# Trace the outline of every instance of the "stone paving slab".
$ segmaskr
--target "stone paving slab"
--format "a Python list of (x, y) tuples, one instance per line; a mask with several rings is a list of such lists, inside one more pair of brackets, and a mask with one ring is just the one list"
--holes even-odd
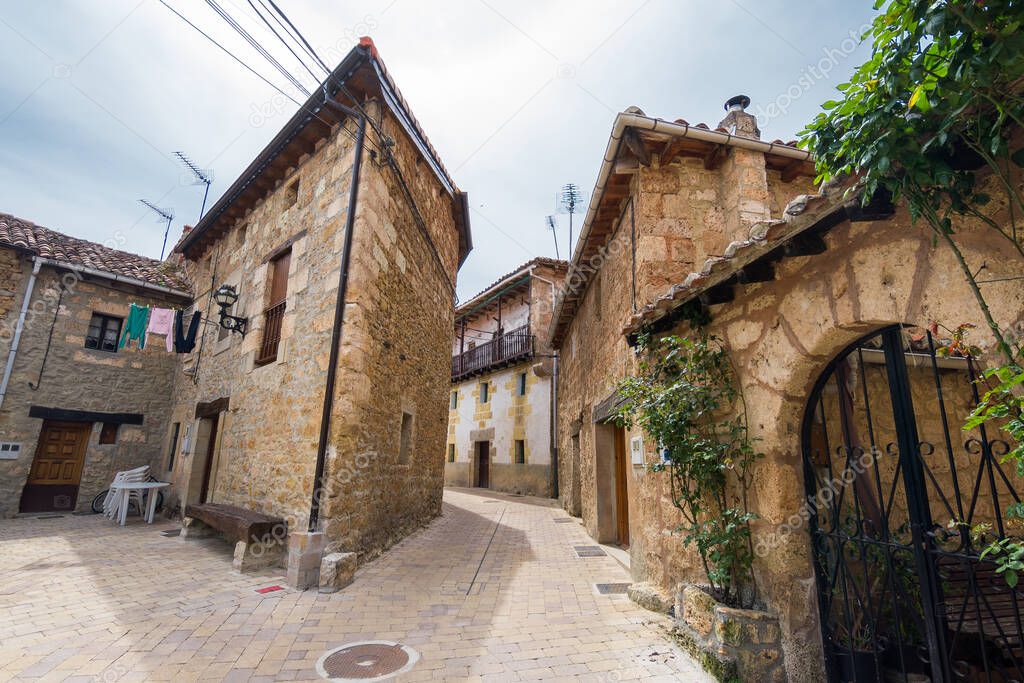
[(415, 648), (422, 656), (412, 670), (393, 681), (490, 681), (575, 680), (603, 683), (626, 680), (711, 681), (699, 667), (663, 635), (669, 619), (641, 609), (623, 595), (599, 595), (593, 584), (627, 582), (628, 574), (612, 557), (578, 558), (572, 546), (593, 543), (577, 523), (553, 523), (566, 514), (551, 501), (461, 490), (446, 490), (443, 515), (359, 570), (353, 584), (333, 595), (287, 589), (261, 594), (255, 590), (285, 582), (282, 568), (242, 576), (231, 570), (232, 547), (217, 539), (186, 541), (160, 534), (177, 526), (165, 520), (149, 526), (137, 521), (122, 529), (98, 516), (0, 520), (0, 680), (69, 681), (319, 681), (314, 664), (325, 651), (358, 640), (394, 640)]

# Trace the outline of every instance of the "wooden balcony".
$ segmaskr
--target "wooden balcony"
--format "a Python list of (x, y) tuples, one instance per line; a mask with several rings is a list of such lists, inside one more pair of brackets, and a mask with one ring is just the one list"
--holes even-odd
[(535, 352), (535, 336), (531, 334), (528, 324), (508, 332), (461, 354), (452, 357), (452, 381), (455, 382), (503, 367), (533, 356)]

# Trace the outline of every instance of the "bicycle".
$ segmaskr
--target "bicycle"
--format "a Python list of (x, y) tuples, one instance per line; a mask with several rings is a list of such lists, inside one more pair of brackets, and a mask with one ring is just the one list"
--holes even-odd
[[(91, 505), (91, 509), (94, 514), (99, 514), (103, 512), (103, 506), (110, 489), (99, 492), (93, 499)], [(164, 498), (162, 491), (157, 490), (156, 511), (158, 512), (162, 509)], [(129, 499), (129, 512), (134, 512), (137, 514), (143, 514), (138, 508), (134, 500)], [(149, 474), (146, 481), (153, 482), (161, 481)], [(143, 498), (151, 494), (147, 492), (143, 494)]]

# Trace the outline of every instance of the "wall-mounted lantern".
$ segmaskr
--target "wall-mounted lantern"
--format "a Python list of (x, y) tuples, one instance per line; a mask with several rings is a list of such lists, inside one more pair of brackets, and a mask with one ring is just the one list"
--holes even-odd
[(248, 318), (236, 316), (229, 314), (229, 310), (238, 300), (239, 296), (234, 286), (224, 284), (215, 291), (214, 298), (217, 304), (220, 308), (219, 317), (219, 322), (220, 326), (230, 331), (240, 333), (244, 338), (247, 328)]

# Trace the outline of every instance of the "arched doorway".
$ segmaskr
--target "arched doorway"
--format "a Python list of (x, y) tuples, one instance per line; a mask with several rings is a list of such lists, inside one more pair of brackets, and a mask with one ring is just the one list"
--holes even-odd
[(1004, 512), (1010, 504), (1019, 503), (1024, 484), (1011, 463), (999, 463), (1009, 446), (989, 429), (961, 430), (962, 421), (978, 401), (978, 367), (967, 359), (946, 357), (935, 351), (939, 343), (927, 331), (894, 325), (859, 340), (830, 363), (815, 385), (807, 405), (801, 434), (809, 523), (827, 669), (831, 681), (1024, 681), (1024, 589), (1010, 587), (991, 562), (978, 558), (984, 544), (972, 538), (971, 529), (988, 524), (989, 540), (1012, 534)]

